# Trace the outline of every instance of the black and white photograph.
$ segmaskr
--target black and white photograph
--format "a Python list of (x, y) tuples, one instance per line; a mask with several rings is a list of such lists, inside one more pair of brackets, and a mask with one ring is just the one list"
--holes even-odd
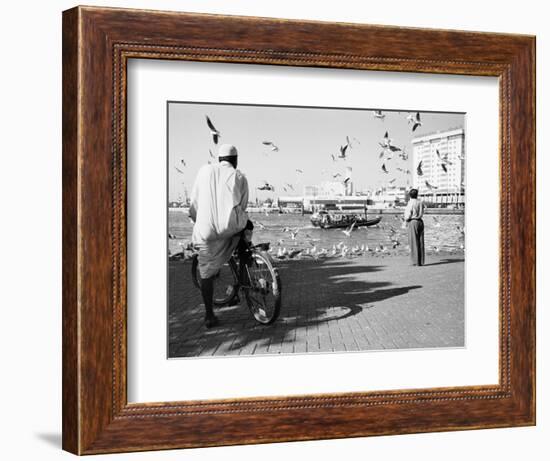
[(409, 461), (466, 461), (487, 452), (498, 461), (547, 460), (550, 431), (550, 344), (548, 307), (550, 298), (550, 206), (549, 155), (550, 93), (543, 84), (550, 76), (550, 30), (545, 2), (483, 2), (467, 0), (447, 6), (436, 0), (376, 2), (317, 2), (232, 0), (87, 0), (84, 4), (63, 0), (52, 2), (4, 2), (1, 32), (5, 51), (2, 102), (2, 242), (3, 280), (0, 305), (7, 314), (2, 332), (3, 459), (53, 461), (92, 455), (97, 459), (239, 461), (403, 459)]
[(464, 303), (466, 113), (416, 111), (412, 108), (354, 108), (264, 105), (167, 101), (167, 182), (168, 358), (273, 355), (465, 347), (465, 307)]

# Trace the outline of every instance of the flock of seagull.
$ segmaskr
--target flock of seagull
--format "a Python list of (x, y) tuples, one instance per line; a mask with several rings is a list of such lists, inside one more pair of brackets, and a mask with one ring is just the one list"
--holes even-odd
[[(408, 154), (405, 149), (394, 144), (387, 130), (383, 137), (379, 144), (381, 148), (379, 155), (381, 163), (380, 167), (382, 172), (386, 175), (390, 175), (391, 171), (389, 167), (389, 162), (393, 159), (395, 155), (404, 162), (408, 160)], [(350, 152), (356, 144), (361, 144), (357, 138), (346, 136), (346, 142), (338, 147), (337, 152), (330, 154), (332, 161), (336, 162), (347, 159)], [(213, 143), (217, 145), (222, 136), (221, 131), (217, 129), (209, 116), (205, 115), (207, 127)], [(415, 132), (423, 123), (420, 112), (407, 115), (406, 119), (411, 128), (411, 132)], [(448, 158), (448, 154), (442, 154), (437, 150), (438, 163), (444, 173), (448, 173), (448, 166), (453, 164)], [(264, 154), (272, 152), (279, 152), (279, 147), (273, 140), (263, 140), (262, 143), (265, 149)], [(261, 191), (275, 191), (275, 186), (264, 179), (261, 184), (256, 187)], [(331, 177), (336, 180), (340, 179), (345, 185), (352, 179), (338, 172), (334, 172)], [(386, 115), (382, 110), (372, 110), (373, 117), (384, 122)], [(174, 166), (175, 170), (180, 174), (184, 174), (182, 167), (186, 166), (185, 160), (181, 158), (179, 164)], [(403, 166), (397, 166), (395, 170), (405, 175), (410, 175), (411, 171)], [(417, 176), (422, 177), (424, 174), (422, 166), (423, 161), (421, 160), (416, 167)], [(282, 188), (285, 192), (294, 191), (294, 186), (290, 183), (285, 183)], [(217, 159), (210, 148), (208, 164)], [(438, 188), (425, 180), (424, 183), (429, 190), (434, 190)], [(389, 185), (393, 184), (398, 178), (394, 177), (387, 181)], [(303, 170), (296, 168), (295, 173), (302, 174)], [(328, 172), (324, 169), (323, 173)]]
[[(396, 146), (386, 129), (383, 137), (378, 143), (381, 149), (378, 158), (382, 162), (380, 168), (384, 174), (390, 174), (389, 163), (395, 156), (403, 162), (407, 161), (409, 157), (404, 147)], [(346, 142), (339, 146), (337, 153), (331, 154), (332, 161), (346, 160), (350, 152), (356, 145), (361, 143), (358, 138), (346, 136)], [(207, 127), (213, 142), (216, 146), (222, 136), (221, 131), (217, 129), (209, 116), (205, 115)], [(423, 122), (419, 111), (414, 114), (409, 114), (406, 119), (413, 133)], [(436, 150), (439, 165), (446, 174), (451, 163), (447, 154), (442, 154)], [(280, 147), (271, 140), (263, 140), (262, 144), (268, 152), (278, 152)], [(265, 180), (256, 189), (263, 191), (275, 191), (275, 187)], [(180, 174), (184, 174), (183, 168), (187, 166), (185, 159), (181, 158), (178, 165), (174, 165), (175, 170)], [(372, 110), (373, 117), (384, 122), (386, 115), (382, 110)], [(351, 178), (345, 177), (338, 171), (332, 174), (333, 179), (342, 178), (343, 184), (347, 184)], [(416, 174), (420, 177), (424, 175), (422, 160), (416, 165)], [(406, 175), (410, 175), (411, 171), (403, 166), (398, 166), (394, 169)], [(283, 184), (284, 192), (294, 191), (294, 185), (289, 182)], [(342, 231), (348, 238), (354, 229), (354, 223), (349, 228)], [(210, 148), (208, 164), (217, 159)], [(438, 188), (425, 181), (426, 186), (429, 190)], [(303, 169), (295, 168), (296, 174), (303, 174)], [(388, 179), (388, 184), (393, 184), (397, 178)], [(322, 173), (328, 173), (324, 169)]]
[[(395, 255), (400, 253), (409, 251), (409, 246), (401, 244), (399, 232), (395, 226), (391, 224), (374, 226), (385, 231), (387, 243), (380, 243), (372, 247), (367, 244), (349, 244), (345, 241), (350, 238), (355, 226), (355, 221), (346, 229), (340, 230), (347, 238), (327, 248), (319, 246), (320, 239), (314, 238), (303, 229), (284, 227), (278, 231), (289, 236), (283, 235), (276, 243), (275, 248), (271, 247), (268, 251), (273, 257), (280, 260), (310, 258), (314, 259), (335, 257), (350, 258), (364, 255), (383, 256)], [(454, 253), (458, 248), (433, 245), (427, 249), (429, 253), (437, 254), (444, 250)], [(431, 216), (432, 222), (430, 226), (436, 228), (441, 227), (441, 222), (437, 216)], [(399, 223), (402, 229), (406, 228), (406, 224), (402, 216), (394, 215), (394, 219)], [(263, 223), (255, 220), (255, 225), (261, 230), (268, 229)], [(456, 225), (456, 230), (464, 237), (464, 227)], [(465, 249), (462, 242), (458, 249)], [(367, 230), (366, 226), (359, 229)], [(299, 233), (303, 238), (298, 238)]]
[[(348, 228), (340, 230), (343, 235), (343, 240), (328, 247), (320, 246), (320, 239), (315, 239), (303, 228), (290, 228), (268, 229), (266, 225), (255, 219), (255, 225), (258, 229), (278, 232), (282, 234), (275, 244), (267, 251), (277, 260), (295, 260), (308, 259), (319, 260), (327, 258), (353, 258), (365, 255), (381, 257), (404, 253), (409, 251), (408, 245), (401, 244), (399, 233), (396, 227), (406, 228), (406, 224), (401, 216), (395, 215), (395, 225), (390, 224), (374, 226), (386, 231), (386, 242), (371, 247), (367, 244), (351, 243), (352, 232), (365, 228), (357, 228), (354, 221)], [(392, 159), (396, 158), (404, 162), (408, 160), (408, 155), (405, 149), (394, 144), (386, 130), (383, 137), (379, 142), (380, 150), (379, 156), (381, 170), (387, 176), (392, 171), (389, 167)], [(345, 161), (355, 146), (361, 143), (357, 138), (346, 136), (345, 141), (331, 156), (333, 162)], [(192, 244), (180, 242), (181, 251), (169, 255), (170, 260), (186, 260), (193, 254)], [(222, 135), (207, 114), (206, 122), (213, 144), (217, 145)], [(420, 112), (408, 115), (406, 119), (413, 133), (423, 124)], [(452, 164), (447, 155), (436, 150), (438, 163), (443, 172), (447, 174), (448, 166)], [(263, 140), (264, 154), (279, 152), (279, 147), (273, 140)], [(436, 254), (444, 250), (454, 253), (458, 248), (433, 245), (426, 251)], [(275, 191), (275, 187), (265, 180), (256, 189), (264, 191)], [(331, 172), (333, 180), (340, 179), (345, 185), (351, 179), (338, 172)], [(187, 163), (182, 157), (174, 168), (182, 176)], [(372, 112), (374, 118), (384, 122), (386, 115), (382, 110), (376, 110)], [(412, 172), (403, 165), (395, 166), (395, 170), (409, 176)], [(439, 228), (441, 224), (437, 216), (431, 216), (430, 227)], [(290, 182), (286, 182), (282, 187), (285, 192), (294, 191), (296, 187)], [(416, 166), (416, 172), (419, 177), (423, 177), (422, 160)], [(209, 164), (216, 160), (215, 154), (209, 149)], [(174, 240), (182, 239), (170, 232), (168, 238)], [(457, 225), (456, 229), (464, 237), (464, 228)], [(425, 181), (427, 189), (436, 189), (436, 187)], [(295, 174), (304, 174), (302, 169), (296, 167)], [(395, 176), (387, 182), (392, 185), (396, 180)], [(460, 243), (460, 249), (464, 250), (464, 245)], [(329, 173), (326, 169), (322, 173)]]
[[(393, 256), (408, 253), (410, 247), (399, 240), (404, 236), (402, 232), (400, 236), (398, 228), (405, 229), (406, 224), (402, 216), (394, 215), (395, 223), (373, 226), (384, 231), (385, 235), (385, 241), (371, 247), (367, 243), (358, 244), (357, 239), (351, 240), (352, 233), (356, 228), (353, 222), (348, 228), (340, 231), (344, 236), (341, 241), (325, 247), (321, 245), (321, 239), (312, 237), (308, 232), (309, 228), (269, 227), (258, 220), (254, 220), (255, 228), (280, 234), (274, 245), (270, 246), (268, 252), (273, 257), (279, 260), (288, 260), (310, 258), (314, 260), (329, 258), (353, 258), (361, 256), (373, 256), (378, 257)], [(183, 242), (178, 242), (182, 250), (174, 254), (169, 253), (170, 260), (187, 260), (193, 253), (193, 249), (191, 244)], [(438, 254), (442, 251), (446, 251), (452, 254), (464, 249), (464, 244), (460, 243), (458, 247), (446, 245), (432, 245), (427, 248), (427, 254)], [(452, 230), (458, 233), (463, 241), (465, 230), (463, 226), (455, 224), (455, 229), (448, 228), (445, 232), (446, 236)], [(431, 214), (429, 228), (441, 228), (440, 218)], [(169, 232), (169, 239), (182, 240), (176, 235)], [(366, 231), (366, 226), (358, 229)]]

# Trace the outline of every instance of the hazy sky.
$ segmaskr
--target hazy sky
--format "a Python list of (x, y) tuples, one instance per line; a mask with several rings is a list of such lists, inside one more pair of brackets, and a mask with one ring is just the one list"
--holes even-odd
[[(346, 166), (352, 166), (355, 190), (375, 188), (385, 185), (395, 176), (395, 186), (407, 185), (407, 176), (396, 170), (397, 166), (412, 171), (412, 140), (413, 134), (406, 118), (411, 112), (383, 111), (386, 116), (383, 121), (375, 118), (371, 109), (347, 109), (205, 104), (170, 102), (168, 113), (168, 150), (169, 201), (184, 196), (184, 187), (190, 193), (198, 169), (210, 159), (209, 148), (217, 156), (217, 147), (224, 143), (234, 144), (239, 150), (239, 168), (248, 178), (251, 200), (273, 196), (272, 192), (257, 191), (256, 187), (266, 181), (275, 186), (275, 195), (289, 195), (281, 189), (285, 183), (293, 184), (297, 195), (301, 195), (304, 185), (320, 184), (323, 180), (332, 180), (332, 173), (341, 172), (343, 177)], [(427, 133), (465, 126), (465, 114), (420, 112), (423, 125), (414, 132), (415, 137)], [(379, 156), (381, 149), (379, 143), (387, 130), (393, 144), (405, 148), (410, 160), (404, 162), (396, 155), (385, 164), (390, 174), (383, 173)], [(330, 154), (338, 155), (340, 145), (346, 144), (346, 134), (352, 141), (352, 148), (348, 150), (346, 160), (339, 159), (334, 163)], [(221, 134), (221, 138), (217, 146), (213, 143), (204, 115), (208, 115)], [(261, 141), (273, 141), (279, 148), (279, 152), (272, 152)], [(177, 173), (175, 167), (179, 168), (184, 174)], [(303, 169), (303, 174), (297, 173), (296, 169)]]

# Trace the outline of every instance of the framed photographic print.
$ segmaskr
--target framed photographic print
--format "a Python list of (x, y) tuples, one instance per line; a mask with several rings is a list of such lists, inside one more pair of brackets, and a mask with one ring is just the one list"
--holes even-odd
[(535, 38), (526, 36), (88, 7), (79, 7), (63, 12), (63, 449), (84, 454), (531, 425), (535, 422)]

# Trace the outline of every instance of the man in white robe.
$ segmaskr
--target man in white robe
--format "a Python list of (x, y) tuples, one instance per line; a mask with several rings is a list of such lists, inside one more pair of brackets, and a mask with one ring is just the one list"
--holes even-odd
[(247, 179), (237, 168), (238, 154), (236, 146), (225, 144), (220, 146), (218, 153), (219, 157), (219, 164), (204, 165), (199, 171), (192, 190), (189, 215), (194, 223), (192, 241), (198, 252), (198, 267), (201, 280), (201, 290), (206, 312), (205, 321), (207, 328), (214, 326), (219, 322), (213, 312), (213, 299), (214, 279), (223, 265), (228, 261), (240, 241), (240, 232), (249, 225), (248, 215), (246, 211), (249, 193)]

